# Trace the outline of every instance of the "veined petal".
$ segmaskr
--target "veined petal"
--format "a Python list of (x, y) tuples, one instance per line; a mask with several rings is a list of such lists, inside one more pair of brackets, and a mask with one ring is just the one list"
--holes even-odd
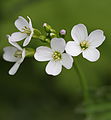
[(64, 52), (66, 44), (65, 40), (62, 38), (53, 38), (51, 41), (51, 47), (54, 51), (58, 51), (62, 53)]
[(29, 19), (29, 27), (31, 31), (33, 31), (32, 22), (29, 16), (26, 17)]
[(28, 45), (30, 42), (33, 35), (33, 33), (31, 33), (30, 36), (26, 37), (26, 38), (23, 44), (24, 47)]
[(25, 19), (21, 16), (20, 15), (16, 21), (15, 20), (15, 25), (19, 31), (20, 30), (22, 33), (24, 31), (23, 28), (26, 27), (28, 28), (29, 26), (29, 24), (26, 19)]
[(66, 49), (65, 47), (66, 53), (67, 53), (71, 55), (72, 56), (78, 56), (82, 51), (79, 44), (73, 41), (69, 41), (66, 45)]
[(27, 37), (27, 34), (26, 33), (16, 32), (14, 33), (12, 33), (11, 38), (12, 43), (13, 42), (17, 42), (22, 40)]
[(6, 47), (2, 50), (4, 51), (3, 58), (5, 60), (11, 62), (15, 62), (19, 60), (19, 58), (14, 57), (14, 55), (17, 50), (15, 47), (8, 46), (10, 47)]
[(86, 40), (86, 39), (88, 36), (88, 34), (86, 26), (82, 24), (77, 24), (79, 25), (75, 25), (72, 29), (71, 31), (71, 35), (73, 39), (74, 40), (78, 43), (80, 43), (82, 41)]
[(61, 62), (63, 66), (67, 69), (71, 69), (71, 68), (73, 64), (73, 59), (69, 54), (65, 53), (62, 54), (62, 58)]
[(23, 61), (26, 55), (25, 51), (25, 47), (22, 51), (22, 60), (20, 61)]
[(83, 52), (83, 57), (92, 62), (94, 62), (98, 60), (100, 56), (100, 52), (95, 48), (89, 48), (84, 51)]
[(9, 71), (10, 76), (11, 75), (14, 75), (17, 71), (21, 63), (21, 60), (20, 60), (16, 62)]
[(17, 49), (22, 51), (22, 48), (19, 46), (20, 45), (15, 42), (12, 42), (12, 39), (10, 35), (8, 35), (8, 40), (10, 44), (17, 48)]
[(51, 49), (47, 47), (41, 46), (40, 48), (39, 46), (36, 50), (36, 54), (35, 52), (34, 58), (38, 61), (48, 61), (52, 59), (52, 55), (53, 53)]
[(93, 47), (98, 47), (99, 46), (104, 42), (105, 38), (105, 37), (102, 30), (96, 30), (92, 32), (91, 32), (88, 38), (86, 39), (88, 40), (90, 45)]
[(62, 63), (61, 65), (60, 61), (54, 61), (52, 60), (47, 64), (46, 69), (46, 73), (50, 75), (56, 76), (56, 75), (60, 74), (60, 73), (62, 70)]

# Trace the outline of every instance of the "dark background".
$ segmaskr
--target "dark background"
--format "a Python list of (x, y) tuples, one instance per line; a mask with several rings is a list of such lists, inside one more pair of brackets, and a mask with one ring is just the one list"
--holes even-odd
[[(111, 120), (111, 0), (0, 0), (0, 63), (0, 120)], [(45, 67), (47, 62), (42, 63), (37, 61), (32, 58), (27, 58), (21, 65), (19, 70), (15, 76), (9, 76), (8, 71), (14, 63), (5, 62), (2, 58), (2, 50), (5, 46), (9, 46), (6, 36), (18, 30), (14, 27), (14, 22), (20, 15), (26, 18), (26, 16), (30, 16), (33, 22), (33, 27), (42, 30), (42, 25), (45, 21), (51, 25), (58, 31), (63, 28), (67, 29), (68, 33), (66, 39), (66, 41), (72, 40), (70, 34), (73, 25), (81, 23), (85, 24), (88, 28), (89, 33), (90, 32), (96, 29), (101, 29), (105, 31), (106, 39), (103, 45), (99, 47), (101, 53), (101, 57), (96, 63), (92, 63), (84, 59), (80, 56), (77, 57), (78, 61), (79, 67), (86, 79), (91, 102), (87, 104), (87, 108), (85, 109), (84, 101), (83, 96), (84, 92), (81, 88), (80, 80), (77, 75), (75, 70), (75, 66), (70, 70), (63, 69), (62, 73), (58, 76), (55, 77), (49, 76), (45, 73)], [(35, 48), (43, 44), (37, 39), (33, 39), (28, 47), (32, 47)]]

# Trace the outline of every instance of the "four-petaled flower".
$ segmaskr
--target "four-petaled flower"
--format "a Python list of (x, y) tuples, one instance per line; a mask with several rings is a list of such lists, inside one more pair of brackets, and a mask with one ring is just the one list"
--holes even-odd
[(102, 30), (96, 30), (90, 33), (89, 37), (88, 35), (87, 28), (84, 26), (86, 25), (80, 24), (76, 25), (75, 25), (72, 30), (71, 33), (71, 35), (74, 41), (69, 41), (67, 44), (65, 49), (67, 53), (73, 56), (78, 56), (81, 52), (83, 56), (83, 57), (92, 62), (96, 61), (98, 60), (100, 56), (100, 52), (96, 49), (98, 47), (104, 42), (105, 38), (105, 37)]
[(3, 58), (3, 59), (10, 62), (15, 62), (15, 63), (11, 69), (9, 70), (9, 74), (12, 75), (14, 75), (17, 71), (20, 65), (23, 61), (25, 57), (25, 49), (22, 49), (17, 43), (13, 42), (12, 41), (10, 36), (8, 36), (9, 43), (14, 46), (9, 46), (4, 48), (3, 50), (4, 51)]
[(25, 39), (24, 44), (23, 42), (23, 46), (27, 46), (31, 40), (31, 38), (32, 38), (34, 33), (34, 29), (33, 29), (31, 20), (27, 15), (28, 20), (29, 18), (29, 24), (26, 19), (25, 19), (21, 16), (19, 16), (17, 20), (15, 22), (15, 26), (16, 26), (19, 31), (20, 29), (20, 32), (16, 32), (11, 35), (12, 39), (12, 42), (17, 42), (22, 40)]
[(73, 63), (73, 59), (69, 54), (65, 53), (64, 52), (66, 44), (65, 40), (62, 38), (53, 38), (51, 41), (50, 46), (51, 44), (51, 48), (43, 46), (37, 48), (36, 51), (35, 55), (34, 56), (37, 61), (49, 61), (48, 65), (47, 63), (46, 70), (47, 74), (55, 76), (59, 74), (61, 72), (62, 68), (63, 65), (66, 69), (70, 69), (72, 67)]

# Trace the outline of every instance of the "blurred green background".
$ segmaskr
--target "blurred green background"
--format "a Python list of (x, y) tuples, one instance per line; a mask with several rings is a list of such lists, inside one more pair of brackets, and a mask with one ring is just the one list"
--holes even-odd
[[(111, 51), (111, 0), (0, 0), (0, 57), (0, 106), (0, 120), (111, 120)], [(105, 31), (106, 39), (103, 45), (99, 47), (101, 53), (101, 57), (96, 63), (92, 63), (84, 59), (80, 56), (77, 57), (79, 63), (79, 67), (83, 73), (86, 78), (89, 90), (91, 103), (87, 103), (87, 108), (85, 108), (83, 94), (83, 92), (81, 88), (80, 81), (75, 71), (75, 66), (70, 70), (63, 69), (62, 73), (58, 76), (55, 77), (49, 76), (45, 73), (45, 67), (47, 62), (44, 63), (38, 62), (32, 58), (27, 58), (21, 66), (19, 70), (15, 76), (9, 76), (8, 71), (11, 67), (14, 64), (6, 62), (2, 59), (3, 47), (9, 46), (6, 36), (18, 30), (14, 27), (14, 22), (20, 14), (22, 17), (30, 16), (33, 22), (33, 27), (37, 28), (42, 30), (42, 25), (45, 21), (54, 27), (58, 31), (63, 28), (67, 29), (68, 33), (66, 39), (67, 41), (72, 40), (70, 36), (70, 32), (74, 24), (84, 23), (88, 28), (89, 33), (90, 32), (96, 29), (101, 29)], [(33, 47), (35, 48), (43, 44), (39, 40), (33, 39), (29, 45), (29, 47)]]

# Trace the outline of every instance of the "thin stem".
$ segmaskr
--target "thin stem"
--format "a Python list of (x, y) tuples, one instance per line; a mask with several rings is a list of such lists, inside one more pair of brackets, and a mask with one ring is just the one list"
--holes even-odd
[(32, 48), (25, 48), (26, 56), (26, 57), (30, 57), (34, 56), (35, 50)]
[(89, 94), (88, 85), (86, 80), (83, 74), (79, 68), (77, 61), (76, 61), (75, 65), (75, 69), (78, 76), (80, 80), (80, 85), (81, 85), (84, 96), (84, 101), (85, 99), (86, 105), (89, 101)]
[(81, 73), (81, 70), (78, 65), (79, 65), (76, 59), (75, 62), (75, 69), (80, 81), (80, 83), (83, 94), (85, 105), (86, 114), (87, 118), (89, 118), (93, 116), (89, 113), (88, 113), (87, 109), (87, 105), (90, 104), (90, 97), (89, 93), (88, 84), (86, 79), (83, 73), (82, 71)]

